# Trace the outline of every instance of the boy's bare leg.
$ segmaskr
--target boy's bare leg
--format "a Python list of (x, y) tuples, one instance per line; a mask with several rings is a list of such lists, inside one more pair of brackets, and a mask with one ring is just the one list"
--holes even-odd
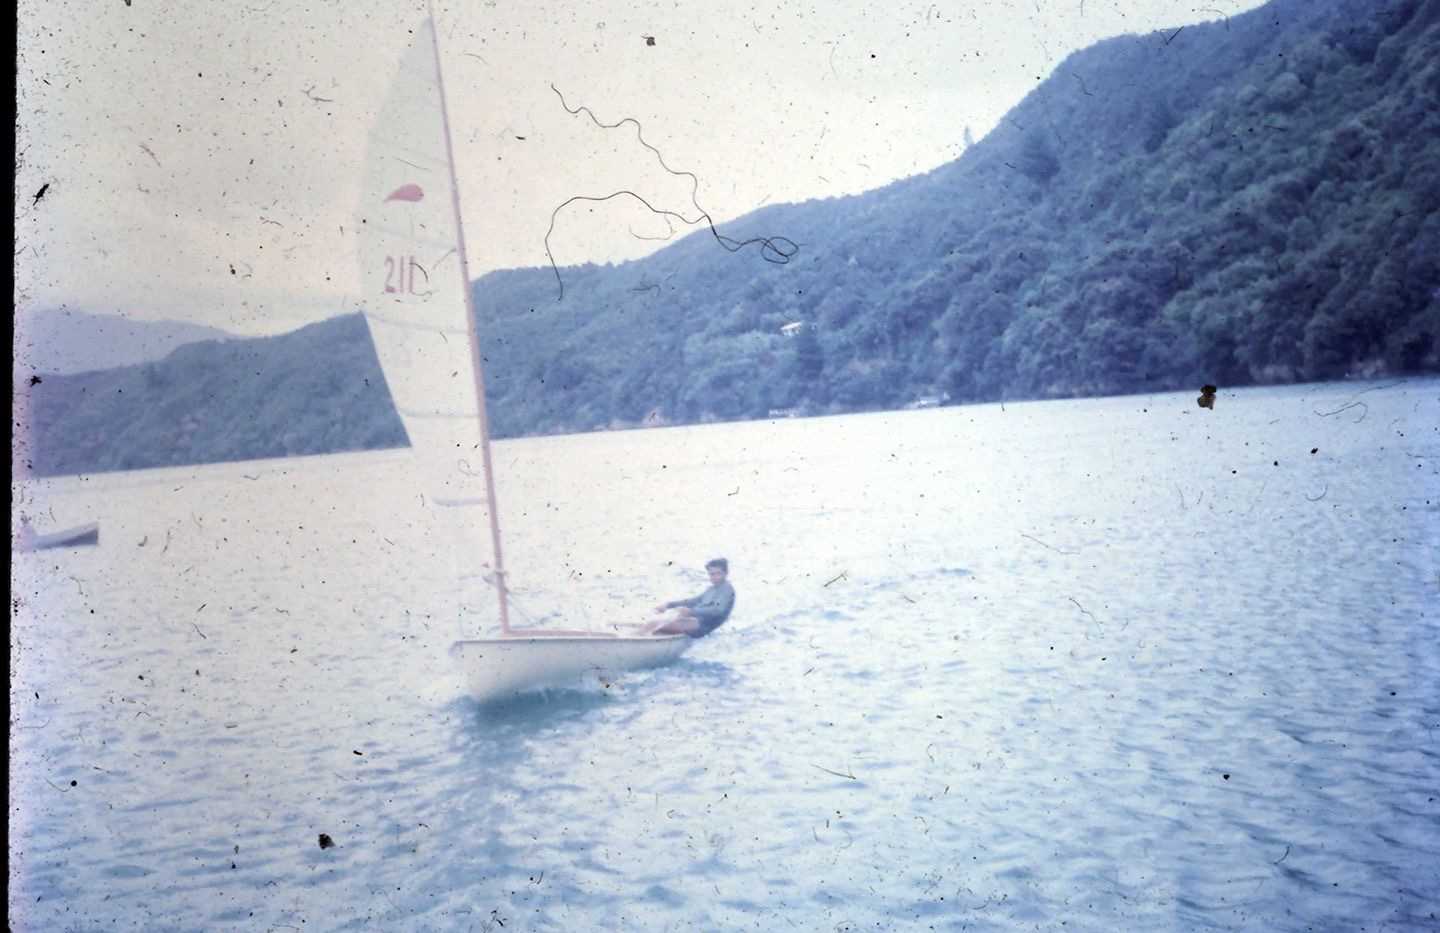
[(673, 619), (662, 619), (656, 620), (649, 634), (692, 634), (699, 630), (701, 624), (692, 616), (681, 616)]
[(654, 611), (659, 613), (647, 621), (638, 623), (616, 623), (613, 627), (617, 629), (631, 630), (641, 635), (653, 634), (660, 628), (679, 617), (680, 613), (675, 610), (668, 610), (662, 606), (657, 606)]

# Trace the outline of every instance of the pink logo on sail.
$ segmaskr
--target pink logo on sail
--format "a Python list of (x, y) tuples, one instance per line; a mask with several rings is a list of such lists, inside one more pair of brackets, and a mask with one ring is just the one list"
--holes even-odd
[(386, 202), (393, 201), (399, 201), (418, 202), (423, 200), (424, 194), (422, 189), (416, 184), (411, 183), (402, 186), (398, 188), (385, 199)]

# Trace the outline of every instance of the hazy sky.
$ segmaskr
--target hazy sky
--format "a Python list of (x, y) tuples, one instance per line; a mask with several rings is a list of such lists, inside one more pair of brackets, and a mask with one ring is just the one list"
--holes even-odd
[[(983, 3), (876, 2), (756, 3), (515, 2), (483, 0), (436, 5), (473, 271), (546, 263), (542, 239), (554, 207), (571, 195), (634, 189), (659, 206), (690, 214), (689, 182), (664, 175), (630, 129), (605, 131), (565, 112), (551, 85), (607, 123), (634, 116), (670, 166), (699, 176), (699, 203), (721, 222), (765, 204), (860, 192), (958, 157), (967, 125), (977, 140), (1070, 52), (1110, 36), (1218, 19), (1259, 5), (1253, 0), (1023, 0)], [(366, 134), (423, 4), (364, 2), (23, 2), (19, 4), (16, 244), (17, 308), (60, 306), (206, 324), (245, 334), (275, 333), (354, 309), (357, 278), (353, 228)], [(558, 263), (621, 260), (653, 252), (666, 224), (631, 205), (618, 201), (562, 211), (552, 243)]]

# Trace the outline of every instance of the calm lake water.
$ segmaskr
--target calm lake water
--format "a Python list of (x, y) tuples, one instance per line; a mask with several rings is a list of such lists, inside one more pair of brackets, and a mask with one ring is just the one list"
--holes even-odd
[(12, 929), (479, 930), (1416, 930), (1440, 924), (1440, 381), (1222, 391), (1212, 412), (1186, 394), (976, 407), (514, 441), (496, 447), (508, 561), (523, 609), (580, 625), (638, 620), (654, 602), (699, 591), (706, 557), (727, 555), (739, 597), (732, 621), (672, 666), (486, 708), (469, 701), (445, 649), (458, 632), (488, 624), (489, 604), (462, 621), (453, 568), (489, 559), (435, 535), (402, 451), (69, 478), (16, 487), (41, 531), (98, 519), (100, 547), (16, 555), (12, 571), (9, 905)]

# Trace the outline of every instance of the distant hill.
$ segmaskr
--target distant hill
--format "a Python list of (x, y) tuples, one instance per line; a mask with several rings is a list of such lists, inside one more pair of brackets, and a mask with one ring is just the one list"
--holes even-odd
[[(1107, 40), (1069, 57), (987, 136), (953, 163), (865, 194), (763, 208), (722, 228), (731, 241), (783, 235), (801, 246), (789, 264), (767, 263), (756, 245), (731, 253), (704, 230), (638, 262), (562, 269), (563, 299), (551, 268), (494, 272), (475, 283), (493, 428), (500, 437), (648, 423), (762, 417), (775, 408), (833, 412), (902, 406), (923, 396), (957, 401), (1073, 396), (1440, 370), (1440, 20), (1440, 0), (1276, 0), (1248, 14), (1181, 29)], [(27, 389), (35, 468), (41, 473), (124, 468), (404, 444), (404, 434), (384, 389), (364, 322), (351, 316), (268, 340), (193, 344), (147, 366), (49, 379)]]
[(38, 475), (72, 474), (402, 446), (408, 443), (403, 426), (393, 408), (365, 324), (357, 313), (305, 327), (282, 336), (196, 343), (180, 347), (162, 361), (104, 371), (43, 377), (39, 383), (18, 386), (27, 461), (19, 465)]
[(176, 321), (144, 321), (111, 314), (96, 314), (67, 308), (27, 311), (17, 317), (13, 345), (16, 374), (55, 374), (74, 373), (134, 365), (162, 359), (179, 346), (200, 341), (229, 339), (231, 335), (219, 329)]

